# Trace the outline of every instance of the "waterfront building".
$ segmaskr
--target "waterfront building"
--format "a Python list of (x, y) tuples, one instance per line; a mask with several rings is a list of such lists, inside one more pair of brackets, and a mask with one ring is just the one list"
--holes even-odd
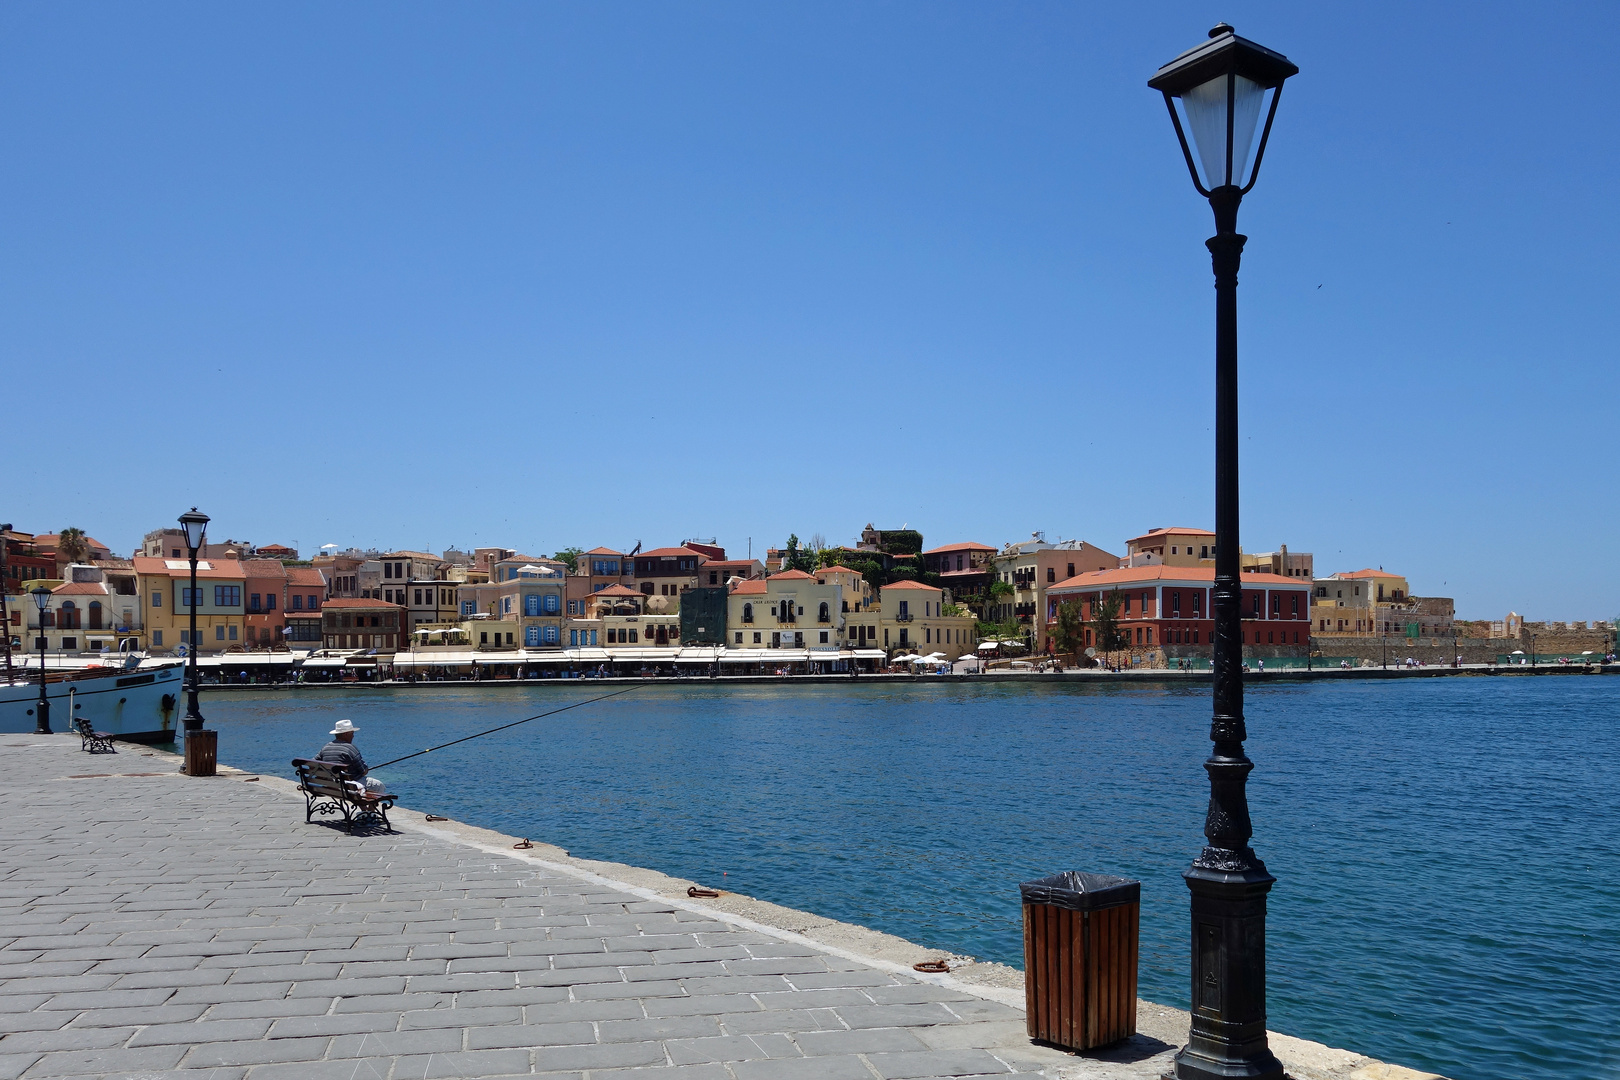
[[(1041, 614), (1046, 610), (1047, 591), (1050, 586), (1081, 573), (1117, 569), (1121, 561), (1118, 557), (1086, 541), (1071, 540), (1048, 543), (1042, 532), (1034, 532), (1030, 541), (1007, 545), (993, 560), (993, 574), (1015, 590), (1011, 599), (990, 605), (989, 621), (1000, 622), (1015, 620), (1023, 628), (1033, 651), (1044, 650), (1047, 638), (1046, 623)], [(1178, 539), (1178, 552), (1184, 542)]]
[(705, 562), (700, 569), (699, 579), (711, 587), (726, 587), (733, 578), (745, 580), (763, 579), (766, 575), (765, 565), (762, 561), (755, 559), (744, 559), (740, 560), (713, 560)]
[(109, 581), (103, 569), (92, 564), (70, 564), (62, 569), (67, 579), (34, 579), (51, 589), (51, 602), (43, 617), (30, 596), (8, 602), (8, 619), (15, 646), (37, 650), (42, 646), (48, 651), (71, 653), (118, 651), (122, 648), (138, 648), (141, 643), (141, 609), (132, 578), (128, 579), (128, 593), (114, 591), (125, 583)]
[[(1214, 625), (1211, 597), (1215, 571), (1213, 566), (1168, 566), (1157, 564), (1080, 573), (1047, 589), (1044, 619), (1048, 633), (1062, 603), (1078, 602), (1082, 619), (1090, 623), (1096, 619), (1098, 604), (1117, 590), (1120, 602), (1119, 625), (1133, 648), (1166, 650), (1172, 655), (1199, 655), (1195, 652), (1178, 653), (1177, 646), (1210, 647)], [(1241, 595), (1242, 643), (1249, 646), (1308, 647), (1311, 635), (1311, 589), (1304, 581), (1266, 573), (1243, 574)], [(1085, 627), (1083, 647), (1098, 647), (1095, 628)]]
[(1411, 638), (1450, 636), (1455, 620), (1455, 603), (1450, 597), (1411, 597), (1405, 576), (1369, 568), (1358, 571), (1340, 573), (1313, 581), (1313, 633), (1323, 638), (1404, 636)]
[(702, 580), (699, 575), (700, 567), (708, 561), (707, 556), (687, 547), (665, 547), (637, 553), (634, 559), (634, 576), (641, 592), (648, 596), (676, 597), (686, 589), (698, 587)]
[(284, 605), (287, 588), (287, 572), (282, 563), (274, 559), (241, 559), (245, 582), (246, 602), (244, 622), (244, 645), (250, 648), (267, 649), (284, 641), (285, 633)]
[[(3, 584), (6, 594), (18, 594), (29, 591), (38, 581), (55, 578), (56, 571), (54, 553), (42, 551), (36, 544), (34, 534), (12, 530), (4, 533), (0, 542), (5, 544), (5, 574)], [(14, 619), (13, 626), (21, 626)]]
[(950, 603), (943, 589), (912, 581), (899, 581), (880, 588), (879, 619), (880, 647), (887, 650), (922, 654), (943, 653), (949, 661), (976, 650), (975, 619), (972, 614)]
[(563, 606), (567, 577), (565, 564), (545, 560), (532, 562), (514, 559), (497, 562), (494, 568), (499, 577), (484, 588), (494, 598), (495, 612), (501, 620), (517, 623), (517, 641), (526, 649), (553, 649), (562, 647), (565, 612)]
[(603, 646), (641, 643), (643, 626), (642, 619), (646, 598), (640, 592), (625, 585), (615, 584), (598, 591), (591, 599), (591, 610), (575, 629), (599, 631), (598, 638), (588, 643), (580, 639), (580, 647), (589, 644)]
[(792, 569), (759, 580), (739, 579), (730, 587), (727, 599), (727, 646), (732, 649), (839, 649), (845, 646), (845, 589), (838, 574), (816, 576)]
[[(444, 560), (430, 553), (405, 550), (381, 554), (376, 560), (380, 565), (380, 573), (370, 595), (407, 608), (406, 628), (452, 620), (458, 616), (456, 587), (446, 580)], [(362, 596), (368, 595), (362, 581)]]
[(287, 567), (282, 606), (282, 615), (284, 626), (283, 639), (293, 648), (315, 649), (322, 641), (320, 612), (327, 595), (327, 579), (320, 569), (311, 567)]
[(198, 559), (198, 641), (192, 642), (189, 637), (189, 605), (190, 569), (188, 559), (138, 556), (131, 561), (138, 583), (140, 608), (146, 629), (147, 648), (154, 653), (169, 653), (182, 644), (193, 646), (203, 653), (222, 652), (245, 642), (246, 577), (239, 559)]
[(365, 561), (362, 557), (344, 554), (327, 555), (323, 554), (311, 560), (311, 566), (324, 574), (327, 585), (327, 596), (334, 598), (349, 598), (360, 597), (358, 571)]
[(942, 586), (947, 589), (955, 602), (980, 608), (984, 601), (984, 590), (992, 579), (997, 549), (990, 545), (969, 541), (936, 547), (922, 553), (923, 570), (940, 576)]
[(1310, 553), (1290, 552), (1286, 545), (1282, 545), (1277, 551), (1251, 554), (1240, 552), (1240, 569), (1242, 573), (1268, 573), (1279, 576), (1314, 580), (1314, 556)]
[(79, 538), (83, 549), (81, 553), (64, 552), (61, 548), (61, 538), (59, 533), (36, 534), (33, 538), (33, 546), (39, 554), (52, 556), (56, 565), (52, 577), (61, 580), (66, 580), (66, 567), (77, 558), (93, 562), (112, 558), (112, 553), (108, 547), (87, 534)]
[(391, 653), (405, 644), (402, 634), (407, 628), (404, 622), (406, 611), (405, 607), (377, 598), (340, 598), (328, 600), (322, 607), (322, 631), (325, 648), (337, 650), (361, 650)]
[(1161, 565), (1176, 567), (1214, 567), (1216, 533), (1208, 530), (1181, 527), (1171, 528), (1155, 528), (1140, 536), (1127, 540), (1127, 556), (1121, 565), (1130, 566)]

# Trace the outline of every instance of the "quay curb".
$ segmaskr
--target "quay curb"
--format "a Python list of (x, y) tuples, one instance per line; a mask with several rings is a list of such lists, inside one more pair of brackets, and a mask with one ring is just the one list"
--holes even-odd
[[(1019, 969), (925, 947), (893, 935), (722, 890), (719, 898), (702, 903), (685, 895), (689, 886), (711, 887), (628, 864), (576, 858), (560, 847), (534, 840), (528, 849), (514, 849), (519, 838), (455, 820), (427, 823), (426, 812), (396, 805), (390, 816), (397, 828), (527, 865), (531, 865), (695, 913), (786, 942), (808, 946), (846, 960), (1024, 1010), (1024, 973)], [(1444, 1076), (1387, 1063), (1363, 1054), (1267, 1030), (1270, 1046), (1293, 1080), (1446, 1080)], [(1185, 1043), (1190, 1025), (1189, 1012), (1138, 998), (1138, 1034), (1175, 1048)], [(1089, 1080), (1106, 1060), (1110, 1047), (1080, 1055), (1030, 1044), (1055, 1056), (1044, 1073), (1055, 1080)], [(221, 763), (215, 779), (241, 783), (250, 779), (292, 801), (302, 798), (295, 780), (243, 770)], [(951, 964), (951, 974), (918, 973), (910, 965), (924, 959), (943, 959)], [(183, 762), (182, 755), (141, 745), (141, 754)]]
[[(1186, 671), (1156, 668), (1113, 672), (1074, 668), (1063, 672), (1000, 672), (942, 675), (872, 674), (852, 678), (846, 674), (696, 677), (692, 676), (615, 676), (587, 679), (552, 678), (421, 681), (396, 680), (286, 683), (204, 683), (204, 692), (352, 691), (382, 689), (562, 687), (575, 688), (634, 685), (686, 686), (835, 685), (848, 687), (865, 684), (939, 686), (965, 684), (1135, 684), (1146, 683), (1203, 684), (1212, 681), (1211, 670)], [(1393, 680), (1462, 677), (1524, 677), (1620, 674), (1620, 664), (1582, 664), (1525, 666), (1476, 664), (1455, 668), (1437, 665), (1417, 668), (1378, 667), (1252, 670), (1244, 673), (1245, 684), (1347, 680)]]

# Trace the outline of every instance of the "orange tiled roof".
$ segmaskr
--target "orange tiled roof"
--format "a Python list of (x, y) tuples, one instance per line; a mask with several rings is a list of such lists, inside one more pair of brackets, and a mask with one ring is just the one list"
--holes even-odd
[(1216, 533), (1208, 530), (1189, 528), (1174, 527), (1172, 528), (1156, 528), (1142, 535), (1128, 540), (1128, 544), (1163, 536), (1171, 534), (1215, 537)]
[(775, 581), (782, 580), (813, 580), (812, 575), (803, 571), (795, 570), (790, 570), (775, 574), (770, 576), (769, 580)]
[(702, 553), (683, 547), (665, 547), (641, 552), (638, 557), (668, 557), (691, 556), (702, 558), (706, 558)]
[(1406, 578), (1402, 574), (1371, 569), (1340, 573), (1333, 576), (1342, 579), (1359, 579), (1385, 577), (1392, 578)]
[(622, 556), (623, 553), (607, 547), (597, 547), (584, 553), (585, 555), (594, 556)]
[(67, 582), (51, 590), (54, 595), (109, 595), (103, 582)]
[(271, 559), (245, 559), (241, 564), (246, 575), (254, 577), (263, 577), (280, 578), (285, 576), (286, 569), (281, 562)]
[[(189, 563), (185, 560), (168, 560), (156, 557), (137, 556), (132, 559), (136, 573), (185, 579), (189, 577)], [(233, 558), (199, 559), (198, 579), (245, 579), (241, 563)], [(176, 563), (175, 569), (168, 566), (169, 562)], [(205, 569), (202, 563), (207, 563), (209, 568)]]
[(932, 554), (950, 551), (966, 550), (989, 551), (993, 552), (998, 550), (992, 546), (974, 542), (964, 542), (955, 544), (945, 545), (927, 550), (923, 554)]
[[(36, 545), (55, 548), (59, 546), (60, 540), (60, 534), (49, 533), (45, 534), (34, 534), (33, 541)], [(111, 551), (109, 547), (92, 537), (87, 535), (82, 538), (87, 548), (92, 551), (99, 550)]]
[(749, 579), (747, 580), (739, 580), (732, 588), (732, 595), (762, 595), (766, 593), (768, 583), (762, 579)]
[[(1153, 565), (1110, 570), (1085, 572), (1047, 587), (1047, 594), (1077, 592), (1154, 582), (1184, 583), (1196, 586), (1209, 586), (1214, 583), (1215, 570), (1211, 567), (1185, 567)], [(1241, 578), (1241, 586), (1247, 589), (1256, 585), (1283, 586), (1309, 591), (1309, 580), (1267, 573), (1244, 573)]]
[(324, 586), (326, 581), (320, 570), (313, 567), (291, 567), (286, 570), (289, 585), (306, 586)]
[(840, 564), (821, 568), (817, 573), (834, 573), (838, 572), (856, 574), (860, 572)]
[(903, 580), (883, 586), (882, 589), (925, 589), (935, 591), (939, 591), (937, 587), (927, 585), (919, 582), (907, 580)]
[(640, 598), (644, 595), (619, 583), (589, 594), (594, 597), (631, 597)]

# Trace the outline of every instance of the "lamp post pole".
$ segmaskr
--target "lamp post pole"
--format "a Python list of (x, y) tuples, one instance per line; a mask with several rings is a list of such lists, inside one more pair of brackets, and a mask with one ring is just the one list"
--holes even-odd
[[(1237, 332), (1237, 276), (1246, 238), (1236, 231), (1238, 208), (1257, 177), (1284, 80), (1299, 71), (1286, 57), (1238, 37), (1229, 25), (1220, 24), (1210, 31), (1209, 40), (1179, 56), (1156, 73), (1148, 86), (1163, 93), (1196, 189), (1210, 201), (1217, 232), (1208, 242), (1216, 288), (1215, 552), (1212, 751), (1204, 765), (1211, 789), (1204, 830), (1208, 843), (1184, 875), (1191, 894), (1191, 1021), (1188, 1042), (1177, 1055), (1169, 1075), (1177, 1080), (1210, 1080), (1241, 1077), (1251, 1080), (1283, 1080), (1284, 1068), (1269, 1048), (1266, 1031), (1264, 946), (1267, 896), (1275, 880), (1249, 845), (1252, 830), (1245, 786), (1253, 765), (1244, 750), (1240, 545)], [(1249, 154), (1265, 91), (1272, 90), (1269, 112), (1249, 169)], [(1175, 101), (1180, 98), (1203, 168), (1202, 179)]]
[(4, 659), (7, 682), (11, 680), (13, 664), (12, 659), (11, 636), (9, 630), (9, 615), (6, 598), (8, 586), (7, 561), (11, 524), (0, 524), (0, 637), (4, 644)]
[(48, 735), (52, 733), (49, 720), (50, 709), (47, 692), (45, 663), (46, 659), (46, 638), (44, 622), (44, 616), (49, 603), (51, 592), (42, 585), (31, 591), (38, 610), (38, 644), (40, 656), (39, 687), (39, 698), (36, 708), (36, 734)]
[(187, 708), (183, 720), (185, 732), (188, 737), (203, 728), (204, 720), (200, 713), (198, 698), (199, 692), (198, 654), (199, 644), (197, 617), (197, 579), (199, 550), (203, 544), (209, 518), (194, 507), (178, 518), (186, 536), (190, 571), (190, 587), (188, 592), (189, 624), (189, 650), (187, 670)]
[(1531, 639), (1532, 643), (1531, 658), (1531, 665), (1533, 669), (1537, 667), (1536, 642), (1538, 636), (1532, 632)]

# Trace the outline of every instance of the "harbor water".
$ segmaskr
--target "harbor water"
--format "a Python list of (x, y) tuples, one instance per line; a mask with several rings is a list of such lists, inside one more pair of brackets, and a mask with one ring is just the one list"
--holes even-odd
[[(1180, 875), (1203, 844), (1209, 687), (1039, 685), (947, 680), (839, 685), (659, 684), (380, 770), (405, 805), (564, 847), (576, 856), (645, 866), (948, 950), (1022, 966), (1018, 882), (1067, 868), (1122, 874), (1142, 880), (1141, 996), (1185, 1008), (1188, 996), (1188, 894)], [(1247, 697), (1254, 847), (1276, 877), (1268, 926), (1269, 1023), (1273, 1029), (1463, 1080), (1620, 1074), (1620, 678), (1473, 678), (1251, 685)], [(337, 718), (353, 719), (366, 760), (379, 762), (600, 693), (576, 682), (550, 685), (340, 689), (206, 695), (204, 710), (226, 764), (286, 776), (293, 756), (314, 756)]]

